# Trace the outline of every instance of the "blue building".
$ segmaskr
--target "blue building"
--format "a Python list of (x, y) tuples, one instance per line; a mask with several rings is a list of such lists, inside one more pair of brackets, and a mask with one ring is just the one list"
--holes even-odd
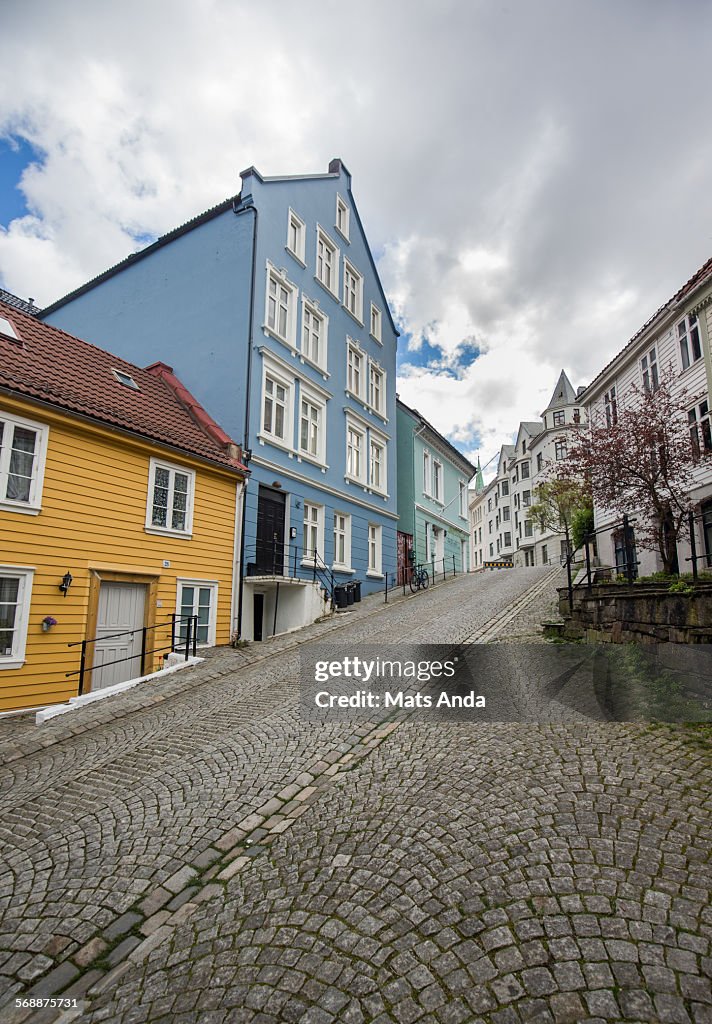
[(193, 219), (46, 308), (40, 316), (47, 322), (93, 341), (135, 363), (159, 360), (170, 365), (231, 435), (241, 441), (251, 470), (240, 549), (241, 597), (234, 629), (244, 639), (261, 639), (302, 625), (323, 613), (333, 585), (359, 579), (364, 593), (383, 586), (384, 574), (395, 567), (397, 526), (395, 369), (397, 334), (352, 193), (350, 173), (337, 158), (325, 174), (265, 178), (253, 167), (242, 173), (241, 193)]

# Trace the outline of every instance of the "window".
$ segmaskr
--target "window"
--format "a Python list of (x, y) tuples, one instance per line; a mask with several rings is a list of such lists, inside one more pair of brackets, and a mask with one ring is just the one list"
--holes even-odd
[(493, 524), (492, 520), (489, 520), (488, 525), (488, 531), (490, 535), (492, 534), (493, 530)]
[(467, 488), (465, 483), (459, 480), (459, 513), (462, 518), (466, 518), (467, 512)]
[(193, 471), (151, 459), (150, 467), (149, 492), (146, 527), (150, 531), (169, 532), (175, 534), (190, 534), (192, 527), (193, 497), (195, 475)]
[(437, 501), (442, 502), (443, 498), (442, 488), (443, 482), (443, 468), (440, 462), (433, 460), (433, 488), (432, 497)]
[(656, 390), (659, 384), (656, 350), (654, 346), (642, 357), (640, 361), (643, 384), (646, 391)]
[(509, 495), (509, 483), (507, 480), (503, 480), (500, 485), (500, 490), (503, 497)]
[(386, 472), (385, 465), (386, 451), (384, 443), (372, 437), (370, 440), (370, 461), (369, 482), (372, 488), (381, 491), (385, 491), (386, 481)]
[(529, 520), (524, 520), (524, 533), (525, 537), (533, 537), (533, 531), (532, 522)]
[(317, 232), (317, 253), (316, 266), (317, 272), (316, 277), (332, 294), (337, 295), (338, 283), (338, 261), (339, 253), (337, 248), (324, 232), (318, 227)]
[(488, 500), (488, 512), (491, 512), (492, 510), (492, 500), (490, 497)]
[(529, 507), (531, 504), (531, 490), (524, 490), (522, 497), (522, 503), (524, 507)]
[(17, 509), (23, 511), (39, 511), (41, 504), (41, 495), (47, 444), (48, 430), (46, 426), (2, 413), (0, 417), (0, 507)]
[(683, 319), (678, 325), (677, 332), (683, 370), (687, 369), (691, 364), (699, 360), (702, 355), (699, 324), (696, 314), (691, 314)]
[(268, 265), (266, 310), (265, 317), (265, 329), (280, 340), (290, 345), (294, 345), (295, 327), (294, 305), (296, 290), (292, 284), (275, 269)]
[(17, 342), (22, 342), (12, 322), (3, 315), (0, 315), (0, 334), (1, 334), (10, 339)]
[(530, 477), (530, 466), (529, 462), (524, 462), (521, 466), (521, 478), (526, 479)]
[[(431, 459), (429, 451), (423, 451), (423, 493), (429, 496), (431, 492)], [(488, 511), (491, 511), (492, 507), (491, 498), (488, 501)]]
[(510, 521), (510, 510), (509, 506), (504, 506), (502, 512), (502, 518), (504, 522)]
[(492, 543), (490, 543), (489, 546), (489, 552), (490, 558), (492, 558), (494, 554), (494, 547)]
[(382, 572), (382, 530), (381, 525), (369, 524), (368, 529), (368, 572), (380, 575)]
[(618, 419), (617, 412), (617, 406), (616, 389), (614, 385), (604, 396), (606, 422), (608, 427), (617, 424)]
[(369, 365), (369, 403), (374, 410), (382, 414), (385, 394), (384, 381), (385, 375), (383, 370), (374, 363), (372, 361)]
[(342, 236), (349, 241), (349, 208), (343, 199), (337, 195), (336, 206), (336, 211), (335, 226)]
[(688, 412), (688, 419), (692, 446), (695, 457), (699, 457), (702, 451), (712, 452), (712, 429), (708, 401), (706, 400)]
[(134, 390), (140, 390), (138, 385), (130, 374), (114, 369), (112, 371), (113, 375), (118, 382)]
[(337, 512), (334, 515), (334, 568), (341, 567), (350, 569), (351, 557), (351, 516)]
[(287, 250), (303, 264), (305, 263), (305, 225), (301, 218), (290, 208), (288, 218)]
[(327, 322), (326, 317), (311, 304), (305, 300), (303, 304), (302, 331), (302, 341), (301, 350), (304, 357), (321, 368), (326, 365), (326, 330)]
[(359, 482), (365, 482), (364, 446), (365, 436), (363, 431), (347, 423), (347, 476)]
[(188, 580), (178, 580), (177, 612), (180, 618), (178, 625), (178, 640), (186, 642), (188, 627), (188, 617), (197, 616), (197, 643), (204, 646), (215, 644), (216, 624), (216, 612), (218, 583), (210, 581)]
[(565, 423), (565, 411), (555, 411), (553, 414), (553, 426), (563, 426)]
[(322, 439), (322, 419), (323, 407), (314, 403), (307, 398), (301, 398), (300, 427), (300, 451), (316, 459), (321, 457)]
[(322, 540), (323, 507), (315, 504), (304, 502), (303, 531), (303, 560), (309, 560), (313, 562), (314, 556), (319, 554), (323, 547)]
[(565, 441), (557, 441), (555, 444), (555, 456), (556, 460), (564, 460), (567, 456), (567, 445)]
[(547, 545), (543, 545), (541, 551), (542, 560), (542, 564), (544, 565), (548, 564), (548, 549)]
[(527, 449), (527, 443), (525, 439), (523, 439), (522, 442), (522, 454), (525, 454)]
[(510, 547), (511, 545), (511, 532), (507, 531), (504, 534), (504, 546), (506, 547)]
[(343, 303), (347, 310), (360, 322), (362, 322), (362, 297), (363, 279), (348, 260), (344, 257), (344, 288)]
[(538, 452), (536, 462), (537, 468), (537, 472), (541, 472), (543, 468), (543, 454)]
[(287, 434), (288, 414), (289, 390), (285, 384), (267, 373), (264, 379), (263, 423), (262, 428), (263, 432), (273, 438), (288, 444), (289, 439)]
[(0, 670), (20, 667), (24, 662), (27, 630), (29, 617), (32, 583), (34, 570), (26, 568), (0, 567)]
[(348, 351), (347, 382), (347, 389), (356, 397), (362, 398), (363, 394), (364, 372), (364, 354), (352, 345), (349, 345)]
[(371, 302), (370, 325), (370, 334), (376, 341), (381, 342), (382, 338), (382, 315), (380, 309)]

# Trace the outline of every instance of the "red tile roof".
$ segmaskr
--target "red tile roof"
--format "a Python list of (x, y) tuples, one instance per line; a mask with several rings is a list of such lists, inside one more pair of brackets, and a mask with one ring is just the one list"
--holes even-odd
[[(0, 301), (0, 316), (10, 321), (19, 339), (14, 341), (0, 331), (0, 399), (2, 391), (40, 401), (127, 431), (145, 438), (237, 471), (244, 471), (239, 448), (174, 375), (171, 368), (162, 363), (140, 368), (101, 349), (42, 322), (10, 305)], [(138, 389), (119, 383), (113, 370), (126, 374), (136, 382)]]

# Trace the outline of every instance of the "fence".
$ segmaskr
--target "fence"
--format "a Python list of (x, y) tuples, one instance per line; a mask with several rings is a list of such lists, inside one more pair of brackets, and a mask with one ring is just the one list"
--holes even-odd
[[(65, 679), (79, 675), (78, 688), (78, 696), (83, 695), (85, 679), (95, 671), (131, 661), (141, 660), (139, 676), (145, 675), (146, 660), (149, 656), (165, 652), (184, 651), (184, 660), (188, 660), (191, 655), (196, 656), (197, 643), (198, 615), (180, 616), (172, 614), (169, 622), (94, 638), (68, 643), (69, 648), (81, 646), (79, 669), (65, 674)], [(141, 634), (141, 647), (140, 654), (134, 654), (95, 666), (87, 667), (87, 656), (90, 645), (107, 640), (114, 640), (124, 637), (132, 637)], [(170, 644), (147, 649), (148, 634), (153, 632), (154, 641), (158, 630), (170, 630)], [(182, 623), (186, 624), (185, 637), (180, 636)], [(178, 624), (178, 637), (175, 631)]]
[(431, 583), (435, 583), (438, 578), (446, 579), (448, 575), (457, 576), (456, 556), (452, 554), (451, 558), (432, 559), (428, 562), (415, 564), (399, 568), (394, 571), (385, 573), (385, 582), (384, 593), (385, 603), (388, 603), (388, 594), (401, 589), (404, 596), (408, 585), (414, 591), (421, 588), (413, 585), (419, 574), (425, 573), (428, 577), (426, 587)]

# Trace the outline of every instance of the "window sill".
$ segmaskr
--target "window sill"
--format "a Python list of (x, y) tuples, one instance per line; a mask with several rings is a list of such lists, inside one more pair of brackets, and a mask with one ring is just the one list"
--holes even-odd
[(348, 574), (353, 575), (356, 571), (354, 568), (345, 566), (335, 563), (331, 567), (333, 572), (343, 574)]
[(366, 493), (368, 490), (368, 486), (365, 480), (359, 479), (349, 475), (350, 474), (345, 474), (344, 478), (347, 484), (353, 484), (362, 488)]
[(192, 532), (185, 532), (146, 525), (145, 528), (145, 532), (153, 535), (162, 536), (168, 536), (188, 540), (192, 540)]
[(10, 658), (4, 657), (0, 657), (0, 671), (7, 670), (19, 669), (23, 667), (25, 663), (25, 658), (16, 658), (14, 657)]
[(339, 295), (335, 292), (327, 285), (317, 276), (315, 274), (314, 279), (325, 292), (332, 297), (335, 301), (339, 302)]
[(281, 450), (287, 453), (289, 457), (293, 457), (295, 453), (293, 449), (280, 439), (265, 433), (261, 432), (256, 437), (261, 444), (268, 444)]
[(383, 341), (378, 337), (371, 333), (369, 333), (369, 337), (376, 343), (382, 347), (383, 347)]
[(298, 462), (306, 462), (318, 468), (325, 473), (329, 468), (328, 464), (327, 464), (318, 458), (306, 452), (298, 451), (296, 457)]
[(295, 350), (299, 357), (301, 363), (306, 364), (318, 372), (322, 376), (324, 380), (329, 380), (330, 375), (325, 366), (320, 365), (304, 354)]
[(38, 515), (42, 511), (41, 506), (37, 506), (24, 503), (16, 503), (12, 501), (4, 500), (0, 500), (0, 511), (8, 511), (15, 512), (26, 515)]
[(350, 237), (346, 234), (336, 225), (334, 225), (334, 229), (339, 236), (348, 244), (350, 245)]
[(280, 335), (272, 329), (267, 324), (263, 324), (262, 327), (263, 333), (267, 336), (277, 341), (288, 349), (293, 356), (302, 355), (290, 340)]
[(364, 323), (362, 319), (356, 314), (351, 311), (345, 303), (341, 303), (342, 307), (344, 310), (359, 326), (362, 330), (364, 327)]
[(378, 579), (383, 579), (386, 577), (383, 573), (372, 570), (368, 570), (366, 574), (367, 578)]
[(289, 246), (285, 246), (285, 250), (302, 268), (306, 269), (307, 264), (302, 257), (292, 250)]

